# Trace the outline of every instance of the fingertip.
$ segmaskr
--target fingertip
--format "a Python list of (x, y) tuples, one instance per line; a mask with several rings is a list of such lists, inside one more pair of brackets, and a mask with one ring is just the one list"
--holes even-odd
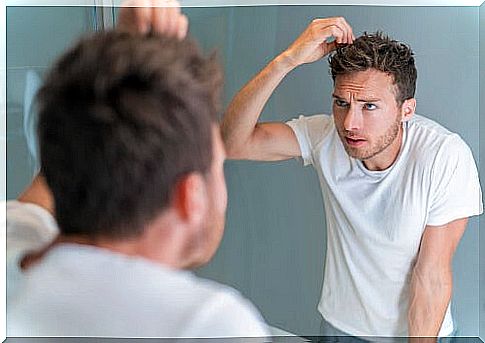
[(185, 16), (187, 15), (181, 15), (181, 16), (179, 20), (179, 29), (177, 33), (177, 37), (180, 41), (181, 40), (185, 39), (186, 36), (188, 31), (189, 22), (187, 17)]
[(150, 25), (146, 22), (142, 22), (144, 23), (141, 23), (138, 27), (139, 32), (144, 35), (149, 33), (150, 29)]

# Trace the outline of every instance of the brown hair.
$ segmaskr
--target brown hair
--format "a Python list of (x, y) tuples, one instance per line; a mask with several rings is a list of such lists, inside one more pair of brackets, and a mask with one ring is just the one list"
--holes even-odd
[(365, 33), (359, 37), (351, 44), (338, 46), (329, 58), (330, 69), (332, 77), (335, 83), (336, 76), (360, 71), (364, 71), (371, 68), (384, 72), (392, 76), (396, 89), (396, 100), (399, 105), (402, 105), (403, 101), (414, 97), (416, 85), (417, 72), (412, 50), (406, 44), (391, 39), (380, 31), (373, 34)]
[(66, 235), (76, 234), (92, 237), (123, 238), (135, 236), (141, 233), (144, 226), (169, 204), (173, 187), (182, 175), (192, 172), (208, 173), (212, 159), (212, 135), (217, 113), (222, 77), (221, 69), (214, 57), (204, 58), (193, 40), (178, 41), (158, 36), (145, 36), (109, 31), (92, 35), (81, 40), (61, 57), (50, 72), (39, 94), (39, 133), (42, 171), (55, 198), (56, 216), (61, 232)]

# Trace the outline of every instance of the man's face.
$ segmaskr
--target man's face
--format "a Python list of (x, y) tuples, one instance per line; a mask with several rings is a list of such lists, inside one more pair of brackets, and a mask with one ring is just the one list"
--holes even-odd
[(213, 257), (221, 241), (223, 235), (225, 223), (225, 217), (227, 205), (227, 191), (224, 174), (224, 169), (225, 151), (220, 132), (219, 127), (214, 125), (213, 132), (213, 156), (211, 168), (207, 178), (208, 207), (206, 220), (204, 230), (202, 230), (205, 255), (204, 253), (202, 264), (207, 263)]
[(342, 75), (338, 75), (335, 80), (333, 110), (335, 124), (342, 142), (346, 151), (351, 157), (362, 160), (367, 164), (378, 163), (388, 161), (393, 162), (399, 152), (401, 133), (401, 121), (402, 117), (401, 110), (396, 101), (395, 89), (392, 76), (374, 69), (369, 69), (365, 71)]

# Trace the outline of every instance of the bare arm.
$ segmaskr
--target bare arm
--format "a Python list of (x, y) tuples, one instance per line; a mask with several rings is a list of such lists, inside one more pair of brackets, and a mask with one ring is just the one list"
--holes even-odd
[[(351, 28), (342, 17), (313, 20), (303, 33), (282, 53), (273, 60), (258, 74), (239, 91), (230, 104), (224, 116), (222, 124), (222, 133), (226, 146), (226, 150), (229, 158), (240, 159), (267, 160), (267, 161), (288, 159), (297, 156), (301, 156), (301, 152), (295, 135), (290, 127), (283, 123), (258, 123), (259, 117), (264, 107), (274, 90), (288, 73), (299, 65), (316, 61), (325, 56), (336, 47), (336, 43), (352, 43), (354, 38)], [(335, 37), (335, 41), (331, 43), (326, 42), (329, 37)]]
[(49, 188), (46, 183), (44, 178), (42, 175), (38, 174), (33, 180), (31, 184), (20, 194), (17, 200), (21, 202), (30, 203), (37, 205), (45, 209), (54, 216), (54, 202), (53, 197)]
[(255, 77), (239, 91), (230, 104), (225, 114), (221, 128), (228, 158), (263, 160), (282, 160), (301, 155), (300, 149), (295, 135), (290, 127), (283, 123), (258, 123), (258, 119), (268, 99), (287, 73), (291, 71), (294, 67), (287, 62), (284, 56), (280, 55), (276, 58)]
[(451, 298), (452, 290), (452, 259), (457, 246), (464, 232), (468, 218), (462, 218), (439, 227), (433, 226), (427, 226), (424, 232), (417, 261), (412, 274), (408, 315), (409, 336), (414, 337), (409, 340), (412, 342), (422, 342), (426, 341), (435, 342), (445, 315), (446, 310)]

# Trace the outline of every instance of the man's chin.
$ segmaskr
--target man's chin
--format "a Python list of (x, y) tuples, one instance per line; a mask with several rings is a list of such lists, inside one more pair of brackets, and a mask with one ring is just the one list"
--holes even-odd
[(353, 148), (351, 147), (345, 146), (345, 149), (348, 155), (353, 158), (356, 159), (362, 160), (362, 161), (366, 160), (370, 158), (369, 154), (364, 151), (363, 151), (360, 149)]

